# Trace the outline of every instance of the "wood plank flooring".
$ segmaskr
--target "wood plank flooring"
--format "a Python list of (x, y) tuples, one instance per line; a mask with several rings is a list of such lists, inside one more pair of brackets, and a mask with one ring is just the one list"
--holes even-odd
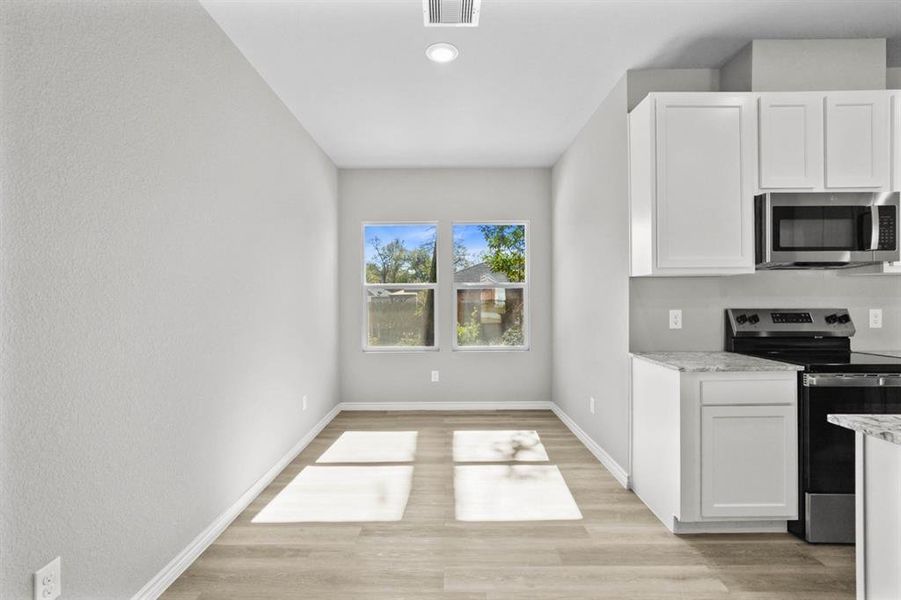
[[(410, 412), (342, 412), (163, 595), (165, 600), (262, 599), (373, 600), (574, 600), (578, 599), (691, 600), (836, 600), (854, 598), (854, 547), (809, 545), (787, 534), (704, 535), (674, 536), (667, 531), (633, 493), (623, 489), (550, 411)], [(418, 441), (411, 492), (403, 519), (399, 522), (254, 524), (251, 519), (305, 468), (313, 463), (345, 431), (418, 431)], [(536, 430), (548, 453), (547, 463), (558, 467), (582, 513), (582, 520), (510, 522), (456, 522), (451, 439), (455, 430)]]

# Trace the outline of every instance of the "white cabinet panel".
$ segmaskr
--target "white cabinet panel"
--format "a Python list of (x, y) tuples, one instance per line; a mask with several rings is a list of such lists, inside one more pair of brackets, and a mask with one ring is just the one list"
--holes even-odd
[(897, 94), (893, 94), (891, 98), (891, 114), (892, 122), (891, 129), (892, 137), (891, 160), (892, 182), (892, 191), (901, 191), (901, 93)]
[(739, 405), (735, 406), (702, 406), (701, 411), (701, 514), (702, 518), (721, 517), (789, 517), (797, 511), (797, 490), (796, 405), (759, 406)]
[(827, 188), (868, 188), (889, 189), (890, 121), (889, 95), (885, 92), (830, 92), (826, 95), (825, 118), (825, 180)]
[(774, 93), (762, 95), (759, 100), (759, 173), (761, 189), (813, 189), (823, 186), (823, 96), (819, 94)]
[(669, 269), (703, 272), (736, 269), (753, 269), (754, 259), (752, 232), (756, 119), (750, 95), (693, 94), (679, 95), (661, 95), (656, 102), (656, 268), (661, 271)]

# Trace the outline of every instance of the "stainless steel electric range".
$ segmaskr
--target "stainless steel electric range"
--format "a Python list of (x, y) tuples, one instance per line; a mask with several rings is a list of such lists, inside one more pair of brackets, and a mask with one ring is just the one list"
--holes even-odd
[(854, 432), (827, 423), (827, 414), (856, 413), (901, 413), (901, 358), (851, 351), (850, 340), (856, 330), (847, 309), (726, 309), (725, 320), (725, 350), (804, 366), (798, 380), (799, 434), (799, 520), (789, 522), (789, 531), (811, 543), (854, 543), (855, 512), (854, 493)]

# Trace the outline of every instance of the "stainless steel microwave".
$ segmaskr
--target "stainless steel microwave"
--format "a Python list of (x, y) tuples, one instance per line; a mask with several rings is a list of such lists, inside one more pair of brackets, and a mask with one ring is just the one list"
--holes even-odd
[(901, 260), (899, 249), (899, 193), (872, 193), (845, 192), (841, 193), (769, 193), (755, 197), (756, 259), (758, 269), (839, 268)]

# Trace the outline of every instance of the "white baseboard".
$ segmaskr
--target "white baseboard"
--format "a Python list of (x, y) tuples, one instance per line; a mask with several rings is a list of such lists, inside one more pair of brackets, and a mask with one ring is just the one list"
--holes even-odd
[(544, 401), (480, 402), (424, 402), (343, 402), (338, 405), (342, 411), (451, 411), (484, 410), (553, 410), (553, 403)]
[(220, 515), (166, 566), (132, 597), (132, 600), (156, 600), (212, 543), (251, 503), (337, 415), (341, 409), (336, 406), (327, 414), (293, 447), (254, 484), (230, 507)]
[(556, 404), (552, 404), (551, 409), (570, 430), (624, 488), (630, 489), (629, 473), (618, 463), (584, 431)]

